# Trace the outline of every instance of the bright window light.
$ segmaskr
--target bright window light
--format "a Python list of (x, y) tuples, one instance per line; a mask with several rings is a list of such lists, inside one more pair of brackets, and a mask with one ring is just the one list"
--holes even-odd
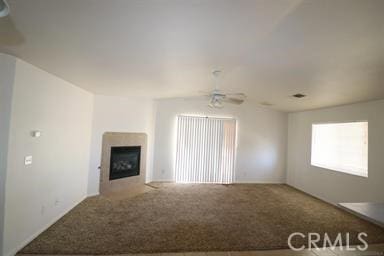
[(336, 123), (314, 124), (312, 126), (312, 147), (311, 164), (314, 166), (336, 171), (360, 176), (364, 177), (368, 177), (368, 122), (350, 122), (346, 123)]
[(175, 172), (175, 181), (178, 183), (211, 183), (228, 184), (233, 183), (234, 175), (234, 167), (236, 144), (236, 120), (231, 118), (214, 118), (206, 117), (186, 116), (178, 115), (177, 140)]

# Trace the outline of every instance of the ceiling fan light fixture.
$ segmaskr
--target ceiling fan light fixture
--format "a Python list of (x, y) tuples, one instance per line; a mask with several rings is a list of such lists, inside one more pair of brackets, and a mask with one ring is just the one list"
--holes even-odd
[(222, 104), (221, 100), (217, 99), (219, 98), (213, 97), (208, 105), (209, 107), (214, 108), (223, 108), (223, 104)]
[(7, 4), (6, 0), (0, 0), (0, 18), (3, 17), (7, 16), (9, 14), (10, 10), (8, 3)]

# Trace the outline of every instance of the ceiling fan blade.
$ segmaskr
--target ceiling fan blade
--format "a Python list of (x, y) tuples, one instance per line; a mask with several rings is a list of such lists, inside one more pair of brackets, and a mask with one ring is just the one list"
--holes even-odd
[(224, 93), (228, 96), (234, 96), (244, 98), (247, 96), (243, 93)]
[(243, 103), (245, 101), (242, 99), (235, 98), (229, 97), (227, 97), (223, 99), (223, 102), (234, 104), (235, 104), (239, 105)]
[(212, 96), (209, 94), (204, 94), (200, 95), (196, 95), (186, 96), (182, 98), (191, 99), (204, 99), (209, 98)]
[(210, 94), (208, 95), (212, 94), (212, 91), (201, 91), (201, 90), (197, 92), (199, 94), (206, 95)]

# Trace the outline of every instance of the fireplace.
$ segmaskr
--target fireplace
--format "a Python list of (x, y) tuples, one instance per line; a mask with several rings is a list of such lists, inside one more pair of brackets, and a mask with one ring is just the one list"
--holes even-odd
[(115, 147), (111, 147), (110, 167), (109, 180), (113, 180), (132, 176), (136, 176), (140, 175), (140, 166), (141, 150), (141, 146), (117, 146)]
[(137, 189), (145, 184), (146, 172), (147, 146), (147, 135), (143, 133), (113, 132), (105, 132), (102, 137), (102, 153), (100, 169), (100, 195), (107, 195), (122, 192), (126, 193), (127, 190), (133, 190)]

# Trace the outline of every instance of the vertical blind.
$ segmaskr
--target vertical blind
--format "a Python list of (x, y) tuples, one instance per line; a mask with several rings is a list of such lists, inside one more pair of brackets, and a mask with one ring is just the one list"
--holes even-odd
[(315, 166), (337, 171), (361, 176), (368, 177), (368, 122), (351, 122), (349, 123), (339, 123), (317, 124), (312, 125), (312, 149), (311, 164)]
[(178, 116), (177, 127), (177, 146), (176, 155), (175, 178), (176, 182), (183, 183), (218, 183), (225, 184), (232, 183), (234, 178), (235, 143), (236, 135), (236, 120), (232, 119), (225, 119), (201, 117), (189, 116)]

